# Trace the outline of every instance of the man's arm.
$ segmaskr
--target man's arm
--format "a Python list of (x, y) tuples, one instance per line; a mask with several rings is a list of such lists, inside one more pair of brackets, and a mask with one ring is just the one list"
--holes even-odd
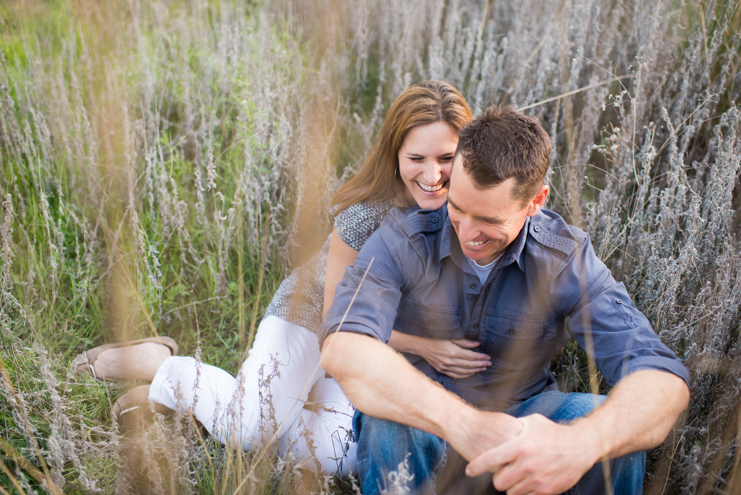
[(417, 370), (402, 356), (375, 338), (351, 332), (338, 332), (327, 336), (322, 347), (321, 367), (336, 379), (347, 396), (357, 409), (368, 415), (397, 422), (426, 431), (446, 440), (456, 450), (469, 460), (489, 449), (506, 441), (518, 434), (522, 428), (520, 420), (501, 413), (482, 412), (465, 403), (461, 398), (447, 391)]
[(613, 458), (654, 447), (662, 442), (689, 401), (688, 374), (681, 362), (657, 337), (645, 316), (634, 306), (623, 284), (616, 282), (607, 268), (596, 255), (589, 240), (585, 237), (573, 258), (558, 276), (550, 292), (556, 295), (555, 306), (570, 317), (570, 329), (579, 344), (594, 360), (608, 382), (614, 386), (606, 401), (589, 415), (564, 426), (537, 415), (521, 418), (525, 426), (521, 435), (509, 442), (484, 454), (470, 464), (468, 470), (471, 475), (494, 471), (494, 485), (512, 495), (527, 493), (561, 493), (577, 483), (583, 474), (603, 458)]
[(493, 482), (496, 488), (511, 495), (530, 493), (536, 490), (540, 493), (560, 493), (575, 485), (584, 473), (603, 458), (612, 458), (658, 446), (666, 437), (689, 401), (689, 390), (684, 380), (670, 373), (652, 370), (644, 370), (633, 373), (619, 382), (602, 405), (586, 417), (567, 425), (559, 425), (538, 415), (522, 418), (524, 426), (522, 433), (513, 439), (480, 455), (469, 464), (466, 470), (466, 475), (475, 476), (488, 472), (495, 473)]
[[(519, 433), (522, 427), (520, 421), (504, 414), (484, 413), (472, 408), (455, 395), (447, 391), (418, 371), (402, 356), (384, 343), (389, 340), (401, 295), (404, 280), (417, 280), (421, 278), (422, 263), (416, 263), (415, 252), (410, 249), (397, 222), (399, 215), (392, 210), (382, 225), (366, 242), (356, 258), (354, 265), (347, 268), (341, 282), (336, 288), (333, 304), (326, 313), (320, 333), (322, 349), (321, 367), (336, 379), (354, 406), (366, 414), (415, 427), (443, 438), (469, 459)], [(407, 250), (411, 258), (393, 250), (400, 245)]]

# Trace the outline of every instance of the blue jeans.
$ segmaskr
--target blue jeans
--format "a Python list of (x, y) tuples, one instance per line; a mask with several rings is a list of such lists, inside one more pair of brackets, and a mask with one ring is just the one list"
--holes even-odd
[[(431, 434), (403, 425), (365, 415), (357, 411), (353, 420), (353, 426), (358, 446), (358, 464), (361, 487), (364, 495), (380, 494), (384, 490), (391, 490), (393, 483), (406, 484), (413, 494), (452, 494), (463, 493), (470, 495), (501, 493), (493, 489), (491, 473), (475, 478), (466, 478), (464, 471), (467, 461), (447, 446), (445, 441)], [(567, 394), (556, 391), (548, 391), (533, 397), (522, 403), (507, 409), (505, 413), (518, 417), (539, 413), (559, 423), (567, 423), (586, 415), (594, 408), (594, 404), (604, 402), (605, 396), (575, 393)], [(644, 451), (611, 460), (609, 470), (615, 495), (641, 494), (646, 460)], [(568, 493), (581, 494), (605, 494), (604, 470), (601, 463), (596, 463)]]

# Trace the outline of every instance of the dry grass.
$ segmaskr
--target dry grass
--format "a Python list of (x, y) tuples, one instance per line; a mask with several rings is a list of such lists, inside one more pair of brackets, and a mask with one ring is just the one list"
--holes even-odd
[[(227, 0), (173, 0), (112, 2), (15, 0), (0, 6), (0, 269), (0, 420), (4, 428), (0, 486), (6, 491), (201, 493), (275, 493), (352, 491), (351, 482), (301, 479), (286, 462), (228, 449), (200, 436), (188, 418), (158, 422), (139, 436), (122, 439), (110, 425), (107, 410), (122, 389), (72, 377), (68, 367), (73, 355), (97, 343), (158, 333), (176, 337), (186, 352), (235, 372), (257, 321), (287, 268), (308, 258), (329, 229), (326, 201), (341, 179), (361, 163), (392, 99), (412, 81), (442, 78), (460, 87), (476, 112), (492, 103), (510, 103), (541, 119), (555, 144), (550, 179), (554, 192), (551, 207), (590, 233), (596, 250), (626, 286), (664, 341), (681, 356), (692, 373), (692, 403), (673, 435), (650, 455), (648, 493), (734, 493), (739, 487), (740, 324), (739, 173), (741, 166), (741, 9), (737, 1), (659, 2), (640, 0), (479, 1), (303, 0), (246, 3)], [(588, 390), (585, 355), (569, 347), (556, 365), (565, 388)]]

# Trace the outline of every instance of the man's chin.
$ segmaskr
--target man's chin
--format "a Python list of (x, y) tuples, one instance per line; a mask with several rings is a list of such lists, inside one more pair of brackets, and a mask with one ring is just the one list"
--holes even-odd
[(485, 261), (489, 258), (491, 258), (491, 249), (484, 250), (476, 249), (472, 249), (466, 246), (462, 246), (462, 250), (464, 254), (470, 259), (481, 265), (486, 265)]

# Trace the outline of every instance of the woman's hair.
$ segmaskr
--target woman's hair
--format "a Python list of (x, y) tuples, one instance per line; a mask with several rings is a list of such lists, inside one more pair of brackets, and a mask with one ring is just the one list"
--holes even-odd
[(450, 84), (440, 81), (427, 81), (410, 86), (398, 96), (387, 115), (380, 132), (365, 162), (356, 175), (337, 191), (331, 201), (333, 214), (336, 215), (347, 207), (363, 201), (382, 201), (393, 197), (395, 183), (398, 176), (398, 153), (408, 132), (413, 128), (438, 122), (445, 122), (457, 132), (474, 117), (462, 94)]

